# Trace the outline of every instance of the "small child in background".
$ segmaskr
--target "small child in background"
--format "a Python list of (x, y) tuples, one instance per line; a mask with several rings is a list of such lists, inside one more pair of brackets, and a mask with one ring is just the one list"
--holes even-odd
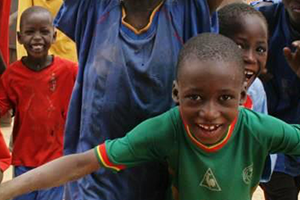
[(267, 107), (266, 94), (263, 87), (262, 82), (257, 78), (260, 74), (265, 68), (266, 63), (267, 59), (268, 41), (268, 26), (266, 20), (262, 14), (249, 5), (244, 3), (234, 3), (226, 6), (222, 8), (218, 11), (220, 28), (219, 30), (221, 34), (226, 36), (233, 40), (243, 51), (243, 58), (245, 65), (245, 73), (247, 84), (248, 92), (253, 102), (253, 111), (259, 112), (267, 114)]
[[(25, 48), (27, 52), (26, 56), (12, 64), (6, 70), (1, 77), (0, 82), (0, 116), (4, 115), (9, 109), (15, 109), (15, 114), (13, 132), (13, 140), (12, 163), (14, 167), (14, 175), (18, 176), (24, 173), (59, 157), (63, 156), (63, 141), (64, 129), (69, 101), (76, 78), (77, 72), (77, 64), (53, 55), (48, 55), (48, 50), (55, 41), (56, 36), (56, 32), (53, 26), (53, 20), (49, 11), (41, 7), (34, 6), (24, 11), (21, 17), (20, 30), (18, 33), (18, 40)], [(43, 191), (37, 191), (15, 198), (22, 200), (48, 200), (53, 199), (58, 200), (63, 198), (63, 187), (59, 187)]]
[(246, 96), (245, 71), (241, 51), (233, 41), (221, 35), (208, 33), (199, 35), (191, 39), (183, 46), (178, 59), (176, 79), (173, 90), (173, 100), (180, 105), (163, 114), (145, 121), (128, 133), (125, 137), (113, 140), (109, 140), (93, 149), (83, 153), (63, 157), (0, 185), (0, 200), (5, 200), (13, 196), (36, 189), (56, 186), (86, 175), (102, 167), (117, 171), (155, 160), (168, 163), (171, 181), (169, 189), (164, 199), (168, 200), (173, 199), (204, 199), (217, 200), (221, 199), (240, 200), (250, 200), (252, 191), (258, 184), (265, 164), (261, 161), (266, 159), (270, 152), (284, 152), (288, 154), (300, 155), (300, 126), (287, 124), (273, 117), (255, 112), (239, 106), (244, 103)]
[[(224, 35), (232, 39), (243, 51), (243, 58), (245, 65), (245, 73), (247, 84), (248, 101), (245, 103), (250, 102), (244, 106), (250, 108), (249, 104), (253, 103), (252, 109), (257, 112), (267, 114), (267, 100), (265, 91), (262, 83), (258, 77), (265, 69), (267, 59), (268, 43), (268, 26), (265, 17), (258, 11), (250, 5), (243, 3), (233, 3), (221, 8), (218, 13), (219, 14), (220, 34)], [(266, 167), (261, 181), (264, 182), (269, 180), (273, 170), (274, 169), (277, 156), (272, 154), (266, 161)]]

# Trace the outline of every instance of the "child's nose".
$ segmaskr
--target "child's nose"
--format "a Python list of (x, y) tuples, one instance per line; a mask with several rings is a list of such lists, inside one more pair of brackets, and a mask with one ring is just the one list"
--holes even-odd
[(250, 64), (255, 64), (257, 61), (255, 54), (255, 52), (251, 50), (245, 50), (244, 54), (243, 58), (244, 56), (244, 59), (245, 63)]
[(33, 39), (36, 40), (40, 40), (42, 37), (40, 33), (36, 33), (33, 35)]
[(211, 102), (209, 103), (207, 103), (202, 106), (201, 107), (199, 111), (199, 116), (207, 122), (212, 122), (217, 118), (219, 117), (220, 113), (216, 105), (214, 104), (216, 103)]

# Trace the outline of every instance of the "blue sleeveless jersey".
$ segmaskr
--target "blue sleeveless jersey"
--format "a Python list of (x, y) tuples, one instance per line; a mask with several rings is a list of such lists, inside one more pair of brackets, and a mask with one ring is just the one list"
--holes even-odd
[[(58, 27), (76, 42), (79, 56), (79, 73), (72, 97), (69, 110), (65, 136), (65, 154), (69, 154), (81, 152), (88, 150), (108, 139), (122, 137), (135, 126), (146, 119), (165, 112), (174, 105), (171, 97), (172, 82), (175, 78), (175, 69), (178, 53), (184, 42), (199, 33), (217, 31), (216, 20), (215, 15), (211, 18), (206, 0), (166, 0), (156, 13), (147, 31), (141, 34), (137, 34), (121, 23), (122, 13), (121, 0), (65, 0), (56, 18), (55, 23)], [(97, 200), (101, 199), (118, 200), (163, 200), (165, 194), (168, 174), (164, 164), (150, 163), (143, 166), (126, 170), (118, 174), (102, 169), (97, 172), (83, 178), (71, 185), (70, 199)]]
[[(300, 39), (299, 33), (295, 33), (291, 28), (287, 14), (282, 3), (274, 4), (275, 5), (258, 8), (265, 16), (268, 22), (270, 34), (269, 49), (267, 65), (267, 68), (272, 78), (264, 84), (267, 96), (268, 111), (270, 115), (274, 116), (291, 124), (300, 124), (300, 80), (289, 66), (282, 52), (284, 47), (287, 46), (294, 50), (292, 46), (292, 42)], [(275, 171), (287, 173), (288, 174), (294, 176), (300, 175), (300, 158), (298, 157), (285, 156), (282, 154), (278, 154), (277, 162), (275, 167)]]

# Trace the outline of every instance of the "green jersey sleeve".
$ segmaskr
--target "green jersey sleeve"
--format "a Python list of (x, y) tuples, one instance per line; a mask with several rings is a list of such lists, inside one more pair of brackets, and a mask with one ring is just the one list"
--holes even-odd
[(254, 134), (257, 140), (271, 153), (283, 153), (291, 155), (295, 155), (300, 156), (300, 125), (294, 125), (288, 124), (277, 118), (267, 115), (257, 113), (247, 110), (243, 111), (247, 112), (246, 117), (245, 123), (251, 127), (252, 127), (252, 134)]
[(177, 107), (173, 109), (159, 116), (150, 119), (145, 121), (139, 125), (131, 131), (124, 137), (119, 139), (109, 140), (99, 146), (95, 147), (95, 152), (99, 161), (101, 166), (110, 169), (114, 171), (118, 171), (126, 168), (135, 166), (146, 162), (153, 161), (164, 161), (176, 143), (176, 129), (177, 123), (181, 123), (179, 112)]

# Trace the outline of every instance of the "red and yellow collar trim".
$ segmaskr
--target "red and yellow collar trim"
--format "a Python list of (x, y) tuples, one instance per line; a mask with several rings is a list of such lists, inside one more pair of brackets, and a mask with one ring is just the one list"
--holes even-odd
[(122, 24), (125, 25), (125, 26), (136, 34), (140, 34), (147, 31), (150, 27), (153, 21), (153, 19), (155, 15), (159, 9), (162, 5), (164, 1), (163, 1), (155, 8), (150, 16), (150, 19), (147, 25), (143, 28), (139, 30), (134, 27), (128, 23), (124, 20), (126, 17), (126, 12), (124, 7), (122, 7)]
[(203, 144), (194, 137), (190, 130), (188, 126), (185, 122), (183, 118), (181, 116), (184, 126), (185, 130), (188, 136), (195, 145), (207, 152), (214, 152), (222, 148), (229, 140), (230, 139), (236, 124), (238, 117), (239, 116), (237, 116), (229, 127), (225, 137), (219, 142), (213, 145), (209, 146)]

